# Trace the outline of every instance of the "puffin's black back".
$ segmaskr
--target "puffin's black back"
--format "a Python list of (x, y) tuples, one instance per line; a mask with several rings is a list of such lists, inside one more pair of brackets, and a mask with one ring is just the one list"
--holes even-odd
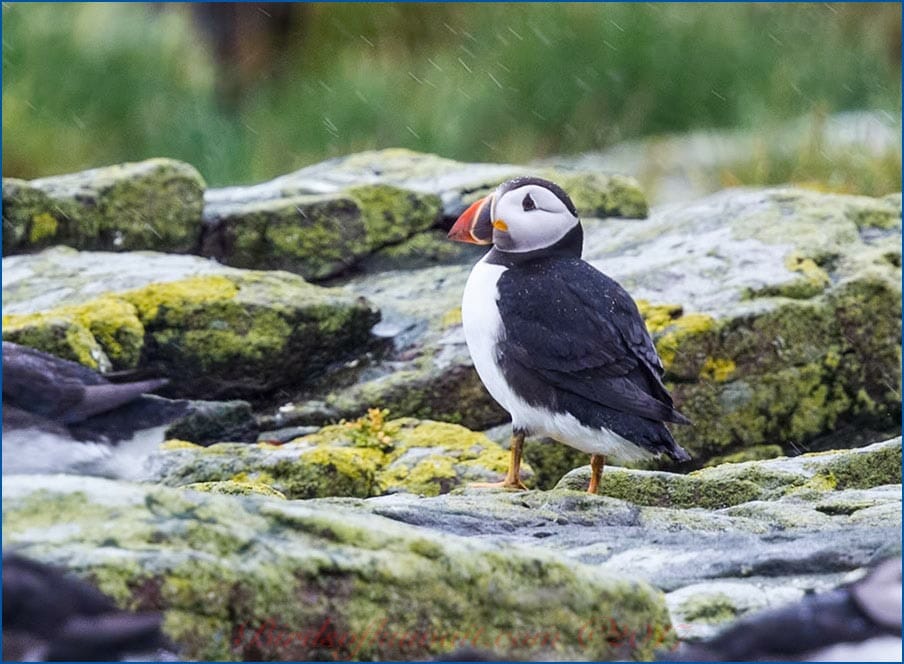
[(511, 264), (497, 281), (499, 310), (505, 330), (505, 338), (500, 343), (500, 364), (507, 381), (527, 403), (557, 412), (568, 412), (590, 427), (608, 429), (654, 453), (664, 452), (677, 461), (690, 460), (688, 453), (677, 445), (663, 422), (689, 423), (674, 407), (672, 400), (662, 381), (663, 368), (636, 304), (620, 285), (578, 257), (548, 256)]

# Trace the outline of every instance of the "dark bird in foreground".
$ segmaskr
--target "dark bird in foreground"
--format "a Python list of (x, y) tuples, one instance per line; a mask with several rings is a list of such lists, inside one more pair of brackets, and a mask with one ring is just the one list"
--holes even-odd
[[(3, 473), (87, 471), (100, 468), (102, 474), (116, 474), (134, 464), (126, 457), (145, 448), (151, 449), (163, 440), (163, 428), (186, 414), (189, 404), (185, 401), (173, 401), (146, 394), (165, 385), (166, 379), (153, 379), (114, 384), (104, 376), (82, 365), (25, 346), (3, 341), (2, 391)], [(120, 455), (112, 455), (111, 446), (128, 440)]]
[(901, 558), (884, 561), (859, 580), (830, 591), (808, 595), (798, 602), (747, 616), (707, 642), (683, 644), (679, 651), (662, 653), (662, 661), (782, 661), (793, 660), (818, 661), (901, 661), (902, 597)]
[(583, 233), (577, 211), (569, 196), (554, 183), (530, 176), (506, 181), (492, 194), (470, 206), (458, 219), (448, 234), (455, 241), (495, 245), (472, 270), (463, 294), (462, 317), (465, 336), (476, 370), (490, 394), (512, 416), (513, 432), (509, 471), (499, 487), (521, 489), (520, 468), (523, 441), (527, 435), (546, 436), (590, 454), (592, 474), (588, 491), (595, 494), (607, 455), (620, 460), (636, 460), (664, 453), (678, 462), (691, 458), (675, 441), (664, 423), (690, 423), (676, 408), (662, 380), (663, 366), (635, 302), (619, 284), (582, 260)]
[(155, 379), (124, 383), (113, 383), (89, 368), (28, 347), (3, 341), (3, 405), (14, 409), (12, 414), (23, 424), (27, 421), (26, 414), (31, 416), (33, 422), (57, 429), (78, 424), (94, 416), (111, 411), (167, 384), (167, 379)]
[(2, 653), (3, 661), (115, 661), (127, 656), (158, 659), (173, 659), (172, 645), (161, 631), (162, 616), (158, 613), (133, 613), (119, 610), (111, 599), (91, 585), (56, 568), (15, 554), (4, 554), (2, 565), (3, 626)]

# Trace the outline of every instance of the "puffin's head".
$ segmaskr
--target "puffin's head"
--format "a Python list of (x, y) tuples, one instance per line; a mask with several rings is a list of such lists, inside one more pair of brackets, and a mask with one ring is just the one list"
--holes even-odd
[(503, 183), (490, 195), (472, 204), (457, 220), (449, 232), (449, 239), (476, 244), (494, 244), (499, 251), (518, 253), (542, 249), (553, 245), (560, 240), (580, 223), (576, 209), (570, 198), (558, 185), (543, 179), (532, 177), (519, 177)]

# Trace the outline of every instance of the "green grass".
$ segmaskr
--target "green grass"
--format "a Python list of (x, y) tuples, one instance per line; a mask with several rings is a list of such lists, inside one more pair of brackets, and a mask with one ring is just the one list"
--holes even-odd
[[(872, 108), (900, 114), (899, 5), (807, 5), (481, 4), (311, 5), (289, 51), (279, 54), (281, 74), (260, 74), (235, 108), (217, 100), (217, 69), (183, 7), (151, 8), (142, 4), (8, 4), (3, 5), (3, 175), (33, 177), (157, 155), (189, 160), (214, 185), (260, 181), (322, 159), (363, 149), (400, 146), (465, 160), (525, 161), (548, 155), (599, 149), (627, 138), (706, 127), (756, 127), (820, 111)], [(808, 180), (807, 166), (770, 164), (764, 182), (791, 175)], [(855, 172), (850, 188), (860, 188)]]

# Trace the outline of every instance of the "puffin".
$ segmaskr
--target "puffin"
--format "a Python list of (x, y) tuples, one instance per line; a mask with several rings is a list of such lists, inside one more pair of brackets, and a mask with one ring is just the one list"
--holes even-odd
[(606, 460), (635, 461), (665, 454), (676, 462), (690, 461), (690, 455), (675, 441), (665, 423), (691, 424), (675, 407), (663, 380), (664, 369), (637, 305), (623, 287), (582, 259), (583, 231), (576, 207), (566, 192), (553, 182), (535, 177), (518, 177), (502, 183), (493, 193), (473, 203), (458, 217), (447, 235), (451, 240), (481, 245), (493, 245), (471, 271), (464, 290), (461, 309), (464, 335), (475, 369), (490, 395), (510, 414), (513, 428), (508, 471), (503, 480), (491, 486), (524, 491), (520, 470), (524, 440), (528, 436), (548, 437), (590, 455), (591, 477), (587, 493), (596, 494)]
[(159, 611), (138, 613), (119, 609), (113, 600), (85, 581), (68, 574), (62, 569), (26, 557), (16, 552), (4, 552), (2, 559), (2, 656), (4, 661), (116, 661), (121, 659), (177, 661), (175, 647), (162, 631), (163, 616)]
[(121, 477), (138, 471), (140, 458), (164, 440), (164, 429), (190, 412), (190, 401), (165, 399), (148, 394), (168, 384), (166, 379), (158, 378), (117, 383), (85, 366), (32, 348), (3, 340), (2, 348), (2, 474), (73, 472)]

